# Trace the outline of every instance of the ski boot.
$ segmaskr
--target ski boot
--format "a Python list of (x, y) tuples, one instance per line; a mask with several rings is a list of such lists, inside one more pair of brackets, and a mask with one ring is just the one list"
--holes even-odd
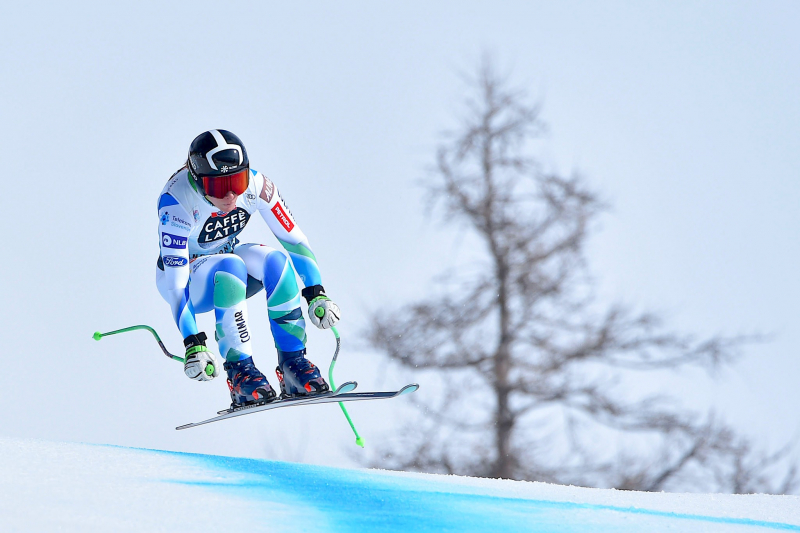
[(279, 352), (279, 365), (276, 369), (276, 373), (279, 380), (281, 391), (281, 399), (315, 395), (331, 390), (315, 365), (305, 358), (306, 349), (295, 352)]
[(227, 372), (227, 381), (232, 401), (231, 409), (247, 405), (268, 403), (276, 399), (276, 394), (268, 382), (266, 377), (254, 366), (252, 356), (246, 359), (233, 362), (225, 362), (223, 367)]

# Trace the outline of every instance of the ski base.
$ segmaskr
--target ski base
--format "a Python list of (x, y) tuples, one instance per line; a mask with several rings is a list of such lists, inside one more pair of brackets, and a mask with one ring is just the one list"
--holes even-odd
[(177, 431), (230, 418), (283, 407), (349, 401), (369, 400), (388, 399), (415, 392), (419, 388), (419, 384), (409, 384), (396, 391), (374, 392), (362, 392), (356, 393), (352, 392), (357, 386), (357, 382), (345, 382), (334, 391), (308, 397), (300, 397), (274, 401), (269, 403), (237, 407), (237, 408), (220, 411), (218, 416), (195, 423), (191, 423), (176, 427)]

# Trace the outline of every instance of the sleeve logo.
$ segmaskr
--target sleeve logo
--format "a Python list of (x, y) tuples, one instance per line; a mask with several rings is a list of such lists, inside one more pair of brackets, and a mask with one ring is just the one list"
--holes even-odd
[(291, 232), (294, 227), (294, 224), (291, 220), (286, 214), (282, 207), (279, 201), (271, 210), (277, 219), (287, 232)]
[(187, 258), (176, 256), (164, 256), (163, 261), (164, 265), (168, 267), (176, 267), (185, 266), (188, 262)]
[(170, 215), (168, 211), (164, 211), (160, 218), (161, 225), (167, 225), (169, 221), (171, 226), (176, 227), (187, 230), (191, 230), (192, 226), (190, 223), (175, 215)]
[(162, 233), (162, 245), (167, 248), (180, 249), (185, 249), (187, 242), (187, 238), (167, 233)]
[(264, 177), (265, 181), (260, 196), (265, 202), (270, 203), (273, 197), (274, 191), (274, 185), (268, 177)]

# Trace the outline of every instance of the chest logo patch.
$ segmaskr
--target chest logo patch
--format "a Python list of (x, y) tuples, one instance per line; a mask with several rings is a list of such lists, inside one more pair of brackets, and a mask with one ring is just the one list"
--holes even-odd
[(235, 210), (226, 214), (214, 213), (203, 223), (202, 231), (198, 236), (198, 245), (205, 249), (214, 247), (218, 241), (233, 238), (244, 229), (250, 217), (250, 213), (238, 206)]

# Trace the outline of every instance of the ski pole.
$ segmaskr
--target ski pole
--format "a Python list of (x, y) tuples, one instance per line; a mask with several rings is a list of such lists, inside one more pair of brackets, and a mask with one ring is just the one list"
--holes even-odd
[[(335, 336), (336, 340), (336, 349), (329, 370), (329, 380), (332, 390), (336, 390), (333, 378), (333, 371), (338, 355), (340, 347), (340, 336), (336, 327), (332, 326), (331, 329)], [(338, 403), (352, 430), (356, 437), (356, 444), (363, 448), (364, 446), (364, 440), (359, 434), (343, 402), (338, 402)]]
[(155, 330), (147, 325), (138, 325), (103, 333), (98, 331), (93, 334), (94, 340), (98, 341), (103, 337), (136, 330), (146, 330), (152, 333), (165, 355), (170, 358), (181, 362), (185, 362), (184, 358), (172, 354), (168, 351)]
[[(168, 351), (157, 333), (152, 327), (145, 325), (138, 325), (103, 333), (96, 331), (93, 335), (94, 340), (98, 341), (103, 337), (136, 330), (147, 330), (153, 335), (164, 354), (168, 357), (177, 361), (185, 362), (185, 359), (176, 355), (172, 354)], [(331, 389), (336, 389), (333, 377), (333, 370), (339, 353), (341, 340), (337, 329), (333, 326), (331, 329), (335, 336), (336, 340), (336, 348), (329, 370), (329, 378)], [(356, 437), (356, 444), (363, 448), (364, 446), (364, 440), (359, 434), (343, 402), (338, 402), (340, 407)]]

